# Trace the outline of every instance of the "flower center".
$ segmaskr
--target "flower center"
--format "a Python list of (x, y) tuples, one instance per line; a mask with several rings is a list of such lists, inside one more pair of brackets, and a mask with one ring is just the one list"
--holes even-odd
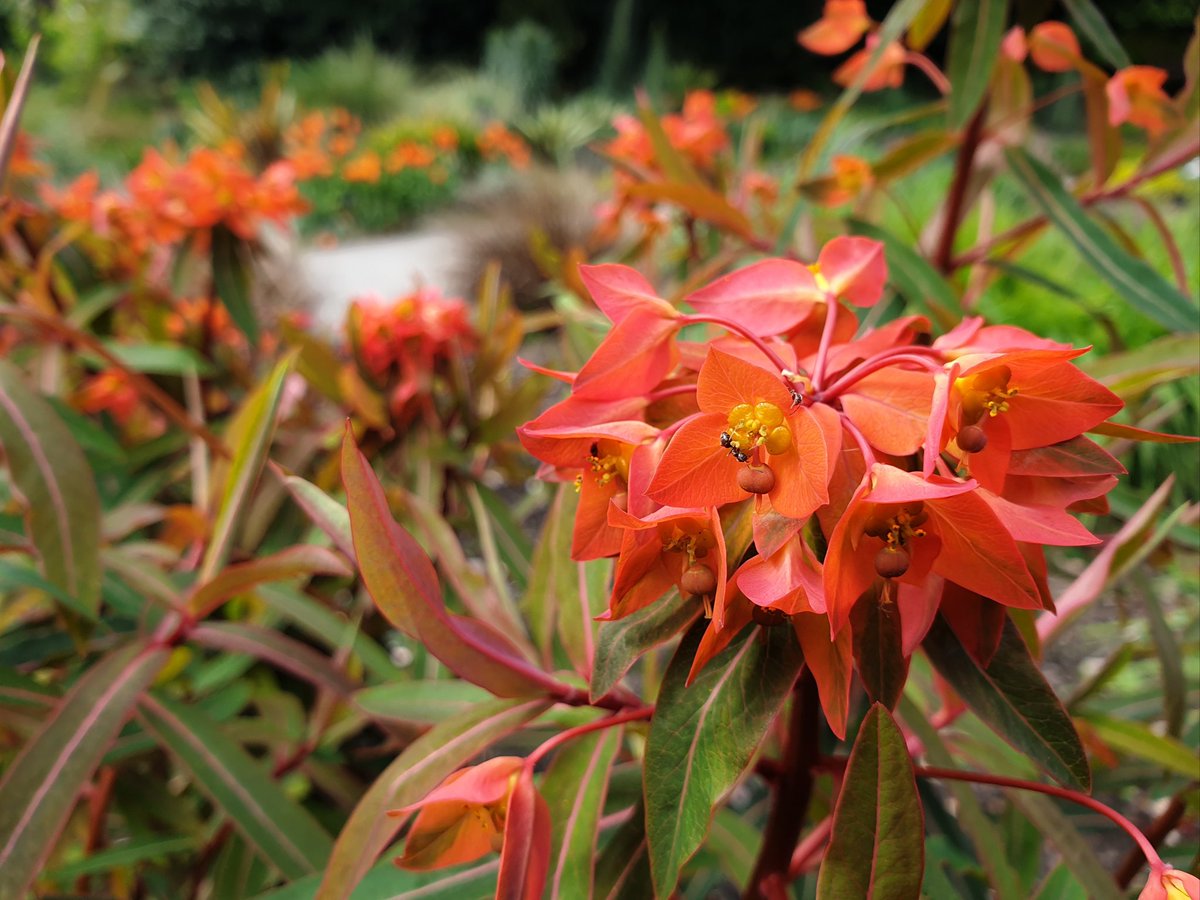
[(925, 537), (926, 531), (920, 527), (928, 518), (922, 501), (901, 506), (891, 505), (881, 507), (867, 522), (864, 530), (866, 534), (884, 540), (888, 549), (898, 550), (907, 546), (913, 538)]
[(1010, 409), (1009, 400), (1018, 393), (1017, 389), (1008, 387), (1012, 371), (1006, 366), (998, 366), (978, 374), (957, 379), (955, 385), (962, 398), (964, 423), (975, 423), (985, 416), (994, 417)]
[(623, 483), (627, 483), (629, 471), (629, 459), (621, 452), (619, 447), (606, 446), (613, 442), (602, 441), (593, 443), (586, 461), (597, 484), (602, 487), (606, 486), (615, 479), (619, 479)]
[(698, 523), (694, 525), (675, 523), (660, 525), (660, 534), (665, 552), (686, 553), (689, 566), (697, 559), (706, 557), (711, 549), (716, 546), (716, 540), (711, 531)]
[(727, 416), (728, 428), (722, 432), (720, 439), (721, 446), (727, 448), (739, 462), (747, 462), (754, 451), (761, 446), (770, 454), (778, 455), (787, 452), (792, 446), (791, 430), (784, 424), (785, 414), (777, 405), (767, 402), (760, 402), (753, 405), (746, 403), (736, 405)]

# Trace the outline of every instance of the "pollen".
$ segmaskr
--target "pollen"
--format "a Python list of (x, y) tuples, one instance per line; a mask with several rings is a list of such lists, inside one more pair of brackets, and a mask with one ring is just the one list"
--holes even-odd
[(986, 415), (993, 418), (1010, 410), (1009, 400), (1018, 394), (1018, 389), (1009, 386), (1012, 373), (1008, 366), (998, 366), (975, 375), (957, 379), (955, 386), (962, 398), (964, 421), (968, 423), (977, 422)]
[(739, 462), (747, 462), (756, 448), (763, 447), (768, 454), (779, 455), (785, 453), (792, 448), (792, 437), (790, 429), (784, 424), (785, 414), (781, 408), (770, 402), (760, 402), (752, 405), (747, 403), (738, 404), (730, 412), (727, 419), (728, 428), (720, 435), (721, 446), (727, 448)]
[(591, 445), (590, 453), (586, 460), (597, 484), (603, 488), (618, 478), (623, 483), (627, 483), (629, 472), (629, 459), (616, 448), (617, 452), (605, 452), (611, 449), (603, 445), (612, 442), (598, 442)]

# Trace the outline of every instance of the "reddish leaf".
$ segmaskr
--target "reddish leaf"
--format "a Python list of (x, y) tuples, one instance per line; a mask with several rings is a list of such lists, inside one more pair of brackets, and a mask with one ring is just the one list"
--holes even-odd
[[(1008, 470), (1011, 474), (1050, 477), (1069, 477), (1126, 474), (1126, 469), (1122, 464), (1096, 443), (1081, 435), (1072, 439), (1047, 446), (1012, 453)], [(1109, 428), (1112, 423), (1106, 423), (1099, 428)]]
[(869, 238), (850, 236), (841, 236), (833, 239), (820, 251), (817, 264), (820, 274), (828, 283), (831, 291), (835, 296), (857, 306), (868, 307), (877, 303), (882, 296), (883, 288), (887, 280), (887, 269), (883, 243)]
[(497, 900), (540, 900), (548, 874), (549, 866), (551, 829), (547, 805), (533, 784), (532, 769), (527, 767), (521, 770), (508, 805), (496, 895)]
[(724, 196), (705, 186), (698, 184), (686, 184), (675, 182), (638, 183), (628, 190), (632, 197), (658, 202), (664, 201), (676, 204), (696, 218), (709, 222), (736, 236), (746, 239), (754, 239), (753, 227), (746, 215), (730, 203)]
[(678, 356), (674, 338), (679, 326), (678, 319), (665, 317), (654, 310), (638, 308), (629, 312), (614, 326), (574, 379), (574, 394), (582, 399), (608, 400), (641, 395), (653, 389), (675, 367)]
[(1081, 55), (1079, 43), (1071, 28), (1064, 23), (1056, 21), (1046, 21), (1034, 26), (1029, 35), (1028, 44), (1030, 55), (1035, 65), (1047, 72), (1066, 72), (1075, 67)]
[(953, 584), (947, 584), (943, 596), (940, 611), (966, 651), (981, 667), (986, 668), (998, 649), (1007, 615), (1006, 609), (993, 601)]
[(1104, 422), (1086, 430), (1092, 433), (1112, 437), (1155, 443), (1192, 443), (1200, 441), (1199, 437), (1157, 432), (1115, 422)]
[(685, 300), (699, 312), (728, 318), (763, 336), (783, 334), (811, 314), (813, 304), (823, 300), (823, 294), (817, 287), (815, 278), (807, 266), (795, 261), (783, 259), (767, 259), (738, 270), (716, 280), (706, 287), (687, 296)]
[(914, 453), (923, 445), (927, 437), (933, 400), (934, 380), (929, 373), (906, 370), (892, 367), (869, 375), (857, 382), (841, 399), (844, 412), (862, 432), (872, 446), (888, 455), (905, 456)]
[(868, 30), (872, 23), (863, 0), (826, 0), (822, 16), (819, 20), (799, 33), (797, 40), (802, 46), (814, 53), (825, 55), (836, 55), (851, 49)]
[(686, 420), (672, 438), (647, 489), (648, 496), (661, 503), (678, 507), (716, 506), (741, 500), (749, 495), (738, 486), (737, 475), (742, 465), (720, 443), (720, 435), (727, 425), (727, 416), (719, 413), (701, 413)]
[(886, 709), (876, 702), (863, 722), (851, 753), (835, 809), (831, 838), (818, 875), (817, 900), (844, 900), (849, 897), (870, 900), (903, 900), (920, 896), (924, 864), (924, 820), (913, 769), (903, 734)]
[(831, 640), (829, 621), (827, 616), (801, 613), (792, 617), (792, 623), (802, 648), (805, 664), (814, 675), (825, 716), (830, 728), (839, 739), (845, 739), (850, 700), (850, 691), (853, 673), (853, 643), (850, 628), (842, 628)]
[(392, 624), (422, 641), (430, 652), (458, 675), (502, 697), (515, 697), (560, 692), (563, 686), (522, 658), (500, 635), (483, 623), (451, 615), (445, 608), (434, 567), (416, 541), (392, 519), (382, 487), (367, 461), (355, 444), (352, 432), (348, 429), (343, 443), (342, 474), (347, 496), (355, 549), (364, 582), (373, 600)]
[(894, 708), (902, 693), (908, 672), (908, 660), (903, 652), (901, 613), (893, 592), (897, 587), (889, 582), (880, 590), (869, 591), (858, 600), (851, 614), (854, 656), (859, 674), (870, 699), (890, 709)]
[(664, 319), (680, 315), (669, 303), (659, 297), (651, 284), (637, 271), (627, 266), (612, 264), (579, 267), (579, 274), (596, 304), (614, 324), (618, 324), (636, 309), (648, 308)]
[(319, 546), (300, 546), (287, 549), (275, 554), (225, 568), (213, 579), (196, 587), (187, 601), (187, 609), (197, 619), (205, 618), (231, 597), (244, 593), (262, 583), (318, 574), (348, 576), (354, 574), (341, 556), (334, 552)]

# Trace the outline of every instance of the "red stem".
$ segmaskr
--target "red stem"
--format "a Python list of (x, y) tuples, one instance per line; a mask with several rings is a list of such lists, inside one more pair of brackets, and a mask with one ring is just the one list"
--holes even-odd
[(550, 738), (534, 750), (526, 759), (524, 764), (525, 768), (532, 770), (543, 757), (559, 746), (575, 738), (594, 731), (617, 726), (627, 722), (651, 718), (654, 712), (654, 706), (642, 706), (569, 729)]
[[(862, 379), (874, 372), (892, 365), (907, 363), (918, 365), (930, 371), (938, 371), (943, 367), (928, 356), (913, 352), (885, 351), (882, 353), (867, 359), (849, 371), (819, 394), (817, 399), (830, 400), (835, 398)], [(917, 351), (922, 348), (910, 348)]]
[(855, 439), (863, 455), (866, 468), (869, 471), (876, 461), (873, 451), (865, 437), (858, 428), (845, 413), (841, 413), (841, 421), (843, 426)]
[(943, 96), (949, 95), (951, 88), (950, 82), (938, 67), (925, 55), (912, 51), (908, 51), (905, 56), (905, 62), (917, 68), (925, 74)]
[(813, 392), (819, 394), (824, 377), (828, 359), (829, 350), (836, 325), (839, 304), (836, 296), (826, 291), (826, 316), (811, 379)]
[(967, 125), (957, 158), (954, 176), (944, 214), (941, 234), (933, 262), (940, 272), (947, 274), (953, 270), (954, 241), (966, 207), (966, 197), (975, 156), (983, 139), (987, 105), (985, 101)]
[(647, 403), (653, 403), (674, 396), (696, 392), (698, 388), (697, 383), (672, 386), (653, 392), (646, 397)]
[(719, 316), (695, 314), (684, 316), (684, 322), (688, 324), (697, 323), (707, 323), (717, 325), (748, 340), (762, 352), (779, 370), (781, 374), (792, 371), (787, 363), (760, 337), (747, 330), (737, 323)]

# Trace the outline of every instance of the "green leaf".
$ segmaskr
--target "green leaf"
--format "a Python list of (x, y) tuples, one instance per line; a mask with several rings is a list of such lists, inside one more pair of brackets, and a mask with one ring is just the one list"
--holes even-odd
[(171, 754), (191, 773), (200, 789), (221, 811), (247, 841), (287, 878), (295, 878), (322, 868), (329, 857), (333, 841), (307, 810), (289, 796), (261, 762), (254, 759), (199, 708), (176, 703), (161, 696), (148, 696), (143, 699), (139, 712), (142, 723)]
[(627, 617), (614, 621), (601, 623), (597, 633), (597, 643), (589, 693), (593, 700), (602, 697), (614, 688), (638, 659), (649, 650), (669, 640), (700, 616), (701, 607), (693, 598), (683, 596), (674, 588), (667, 596)]
[(350, 559), (354, 559), (353, 546), (349, 515), (344, 505), (331, 497), (314, 484), (298, 476), (291, 475), (285, 478), (284, 483), (293, 498), (310, 519), (315, 524), (331, 539), (336, 547)]
[(708, 622), (699, 622), (685, 636), (665, 673), (646, 747), (644, 783), (647, 838), (656, 895), (664, 897), (671, 895), (683, 865), (703, 843), (715, 805), (744, 771), (794, 682), (802, 660), (791, 628), (751, 628), (704, 668), (689, 687), (686, 682), (692, 661)]
[(917, 52), (923, 51), (942, 28), (950, 13), (953, 5), (953, 0), (925, 0), (923, 7), (913, 19), (907, 35), (906, 42), (909, 48)]
[(196, 644), (232, 653), (246, 653), (289, 673), (343, 697), (349, 697), (358, 685), (346, 675), (324, 655), (311, 647), (277, 630), (243, 622), (215, 622), (200, 623), (192, 629), (189, 638)]
[(839, 900), (852, 897), (873, 900), (904, 900), (919, 897), (924, 866), (924, 823), (912, 764), (903, 735), (884, 706), (875, 702), (861, 727), (852, 750), (837, 801), (830, 841), (821, 866), (817, 886), (817, 900)]
[[(998, 900), (1026, 900), (1027, 892), (1023, 891), (1018, 875), (1004, 854), (1004, 843), (992, 820), (984, 811), (977, 796), (970, 785), (962, 782), (951, 781), (944, 784), (945, 790), (954, 797), (956, 807), (955, 824), (959, 824), (969, 837), (984, 868)], [(955, 761), (924, 713), (907, 697), (902, 697), (899, 706), (901, 715), (906, 725), (921, 742), (925, 758), (935, 767), (954, 768)]]
[(29, 537), (39, 553), (46, 578), (76, 599), (78, 607), (94, 619), (99, 605), (101, 583), (100, 546), (101, 506), (94, 479), (85, 457), (70, 432), (47, 401), (26, 387), (17, 369), (0, 360), (0, 442), (16, 489), (25, 501)]
[(1064, 0), (1068, 13), (1083, 36), (1090, 41), (1105, 59), (1117, 69), (1131, 66), (1131, 60), (1117, 37), (1092, 0)]
[(854, 219), (850, 222), (855, 233), (881, 241), (885, 244), (885, 253), (889, 269), (889, 278), (892, 284), (909, 302), (928, 309), (935, 320), (944, 327), (952, 325), (961, 314), (961, 301), (951, 286), (924, 257), (894, 235), (863, 220)]
[(156, 862), (170, 856), (198, 849), (196, 837), (172, 837), (168, 838), (148, 837), (133, 840), (121, 845), (98, 851), (76, 862), (58, 866), (47, 872), (45, 876), (62, 884), (83, 876), (107, 872), (117, 869)]
[[(105, 348), (123, 364), (131, 370), (148, 374), (171, 376), (196, 375), (210, 375), (215, 371), (214, 366), (190, 348), (179, 344), (158, 343), (129, 344), (111, 340), (104, 343)], [(110, 363), (101, 360), (100, 367), (105, 369)], [(100, 358), (87, 355), (89, 361)]]
[(1009, 167), (1033, 200), (1075, 246), (1083, 258), (1137, 310), (1172, 331), (1193, 332), (1197, 331), (1197, 309), (1194, 303), (1146, 262), (1131, 255), (1118, 245), (1107, 231), (1089, 218), (1080, 203), (1064, 189), (1058, 176), (1023, 150), (1009, 147), (1005, 152)]
[[(399, 869), (390, 858), (372, 867), (348, 896), (350, 900), (477, 900), (486, 900), (494, 895), (499, 864), (497, 859), (448, 869), (428, 871), (410, 871)], [(259, 895), (253, 900), (314, 900), (321, 876), (312, 875)]]
[(896, 602), (883, 602), (878, 591), (872, 590), (863, 595), (855, 605), (851, 613), (854, 654), (859, 674), (870, 699), (892, 710), (901, 695), (908, 675), (908, 661), (903, 653), (900, 614)]
[(1006, 620), (998, 649), (987, 667), (981, 667), (967, 652), (940, 614), (935, 620), (923, 645), (933, 665), (975, 713), (998, 734), (1059, 782), (1085, 791), (1090, 790), (1091, 774), (1086, 754), (1071, 719), (1032, 659), (1024, 642), (1011, 620)]
[(0, 597), (12, 591), (27, 589), (43, 591), (68, 608), (89, 619), (94, 619), (93, 611), (81, 605), (76, 598), (61, 587), (47, 580), (33, 568), (33, 563), (29, 561), (0, 557)]
[(705, 845), (720, 861), (722, 869), (734, 884), (744, 885), (749, 884), (762, 840), (762, 833), (754, 824), (728, 807), (723, 807), (717, 811), (712, 823), (709, 841)]
[(541, 794), (547, 798), (552, 826), (550, 863), (548, 880), (549, 896), (586, 898), (592, 895), (598, 824), (604, 805), (612, 765), (621, 744), (622, 728), (618, 726), (589, 734), (575, 740), (558, 752), (540, 787)]
[(54, 707), (59, 701), (60, 695), (54, 688), (40, 683), (34, 679), (6, 667), (0, 667), (0, 705), (27, 707), (46, 709)]
[(276, 364), (266, 381), (249, 396), (237, 412), (226, 436), (233, 453), (233, 459), (226, 468), (219, 506), (211, 537), (197, 577), (202, 581), (210, 581), (223, 568), (233, 545), (234, 533), (257, 482), (273, 437), (284, 384), (291, 367), (291, 356)]
[(1008, 18), (1008, 0), (974, 0), (956, 4), (953, 16), (947, 62), (947, 76), (952, 86), (949, 98), (949, 124), (952, 129), (962, 129), (977, 111), (986, 94), (992, 73), (995, 67)]
[(246, 244), (224, 226), (217, 226), (212, 232), (211, 264), (214, 286), (217, 296), (226, 307), (233, 321), (246, 337), (251, 347), (258, 346), (259, 328), (250, 293), (250, 275)]
[(367, 715), (377, 719), (399, 721), (424, 725), (431, 725), (466, 712), (472, 707), (489, 699), (491, 695), (472, 683), (453, 679), (389, 683), (360, 690), (353, 697), (354, 704)]
[(19, 122), (32, 79), (33, 68), (40, 42), (40, 35), (34, 35), (27, 47), (20, 71), (8, 97), (3, 117), (0, 121), (0, 187), (2, 187), (15, 146), (18, 133)]
[(1087, 896), (1095, 900), (1120, 900), (1124, 895), (1117, 887), (1106, 866), (1095, 856), (1088, 843), (1054, 801), (1047, 796), (1027, 791), (1012, 789), (1006, 792), (1009, 798), (1037, 828), (1059, 851), (1065, 864), (1087, 890)]
[(1084, 719), (1098, 738), (1115, 749), (1141, 758), (1192, 780), (1200, 780), (1200, 763), (1195, 752), (1177, 739), (1156, 734), (1140, 723), (1097, 715), (1087, 715)]
[(45, 721), (40, 731), (25, 745), (0, 782), (0, 899), (11, 900), (23, 898), (52, 850), (75, 805), (79, 793), (132, 713), (135, 704), (165, 663), (170, 650), (138, 641), (109, 653), (81, 676)]
[(1187, 687), (1182, 662), (1183, 657), (1175, 636), (1165, 618), (1161, 605), (1151, 589), (1147, 589), (1144, 598), (1147, 621), (1158, 659), (1163, 687), (1163, 709), (1167, 735), (1178, 739), (1182, 731), (1187, 709)]
[(595, 887), (594, 897), (598, 900), (652, 900), (654, 894), (651, 888), (651, 879), (645, 827), (645, 810), (643, 801), (639, 798), (629, 819), (622, 824), (610, 838), (602, 851), (596, 864)]
[(385, 816), (387, 809), (404, 807), (421, 799), (447, 776), (498, 740), (517, 730), (547, 709), (550, 704), (545, 701), (516, 701), (492, 700), (435, 726), (411, 744), (381, 774), (362, 797), (337, 839), (316, 897), (320, 900), (344, 900), (352, 895), (356, 885), (400, 830), (403, 821)]

